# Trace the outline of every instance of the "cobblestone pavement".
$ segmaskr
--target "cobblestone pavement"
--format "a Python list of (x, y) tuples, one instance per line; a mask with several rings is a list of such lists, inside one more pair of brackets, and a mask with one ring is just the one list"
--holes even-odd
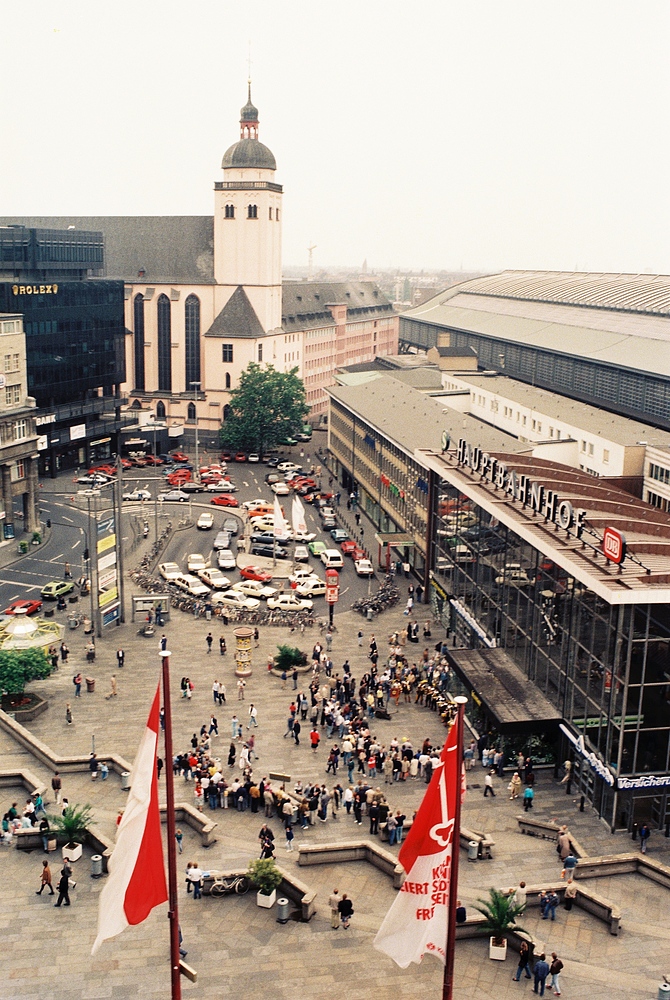
[[(372, 948), (372, 939), (395, 894), (387, 878), (363, 862), (337, 866), (300, 869), (297, 876), (318, 890), (316, 914), (310, 923), (276, 923), (275, 912), (257, 908), (253, 895), (194, 901), (180, 878), (180, 916), (189, 962), (198, 970), (198, 985), (183, 981), (183, 991), (213, 997), (241, 991), (251, 1000), (262, 997), (293, 998), (299, 990), (314, 998), (406, 998), (440, 996), (442, 966), (428, 956), (421, 966), (404, 971)], [(95, 959), (90, 956), (102, 880), (92, 880), (86, 854), (78, 864), (72, 907), (54, 915), (51, 897), (35, 897), (42, 855), (1, 848), (0, 861), (0, 930), (5, 948), (3, 996), (10, 1000), (91, 1000), (104, 997), (170, 996), (165, 906), (143, 924), (104, 944)], [(292, 689), (266, 673), (265, 664), (279, 642), (290, 641), (309, 651), (320, 632), (290, 633), (284, 629), (263, 628), (244, 702), (237, 700), (232, 629), (226, 629), (229, 654), (222, 658), (217, 651), (218, 630), (213, 622), (214, 651), (207, 655), (205, 639), (210, 624), (178, 614), (166, 628), (171, 652), (175, 749), (183, 749), (214, 708), (210, 689), (215, 677), (227, 683), (227, 705), (214, 710), (219, 722), (221, 757), (226, 758), (233, 712), (245, 721), (252, 700), (259, 710), (257, 773), (286, 770), (294, 780), (325, 780), (325, 740), (315, 756), (308, 747), (307, 732), (299, 748), (283, 736)], [(116, 750), (132, 761), (158, 677), (158, 639), (139, 638), (136, 626), (127, 623), (98, 642), (98, 659), (91, 669), (84, 659), (84, 635), (70, 633), (71, 660), (48, 680), (33, 686), (50, 700), (50, 709), (31, 725), (35, 734), (59, 753), (88, 753), (94, 740), (98, 752)], [(539, 925), (537, 911), (531, 911), (522, 923), (563, 958), (562, 994), (578, 998), (655, 997), (660, 976), (668, 969), (668, 894), (636, 875), (593, 881), (594, 888), (623, 908), (622, 931), (612, 938), (604, 924), (580, 910), (559, 911), (556, 922)], [(470, 772), (463, 824), (488, 831), (495, 839), (494, 860), (467, 864), (461, 852), (460, 895), (468, 906), (489, 888), (558, 877), (555, 845), (517, 833), (518, 804), (508, 801), (505, 781), (496, 780), (496, 799), (483, 799), (482, 771)], [(244, 866), (256, 855), (261, 816), (222, 810), (216, 813), (218, 842), (206, 852), (187, 828), (180, 864), (197, 859), (204, 868)], [(457, 944), (455, 996), (460, 1000), (528, 994), (533, 984), (512, 982), (514, 955), (502, 963), (490, 961), (484, 940)], [(591, 855), (631, 850), (630, 839), (612, 835), (587, 808), (583, 814), (547, 773), (540, 773), (534, 815), (567, 822)], [(374, 629), (382, 655), (388, 635), (403, 618), (395, 610), (364, 626), (366, 646), (359, 649), (355, 636), (362, 619), (348, 611), (339, 615), (332, 655), (338, 668), (348, 656), (356, 678), (366, 669), (367, 640)], [(63, 792), (74, 803), (92, 803), (98, 823), (110, 833), (125, 798), (117, 776), (93, 784), (86, 775), (65, 775)], [(376, 721), (374, 728), (383, 743), (408, 736), (416, 746), (426, 735), (441, 743), (445, 733), (435, 715), (422, 707), (402, 704), (391, 721)], [(295, 836), (313, 843), (367, 836), (367, 829), (344, 815)], [(335, 885), (353, 898), (356, 912), (350, 930), (331, 931), (325, 900)], [(49, 783), (50, 773), (0, 731), (0, 768), (28, 767)], [(412, 815), (426, 786), (416, 780), (387, 786), (389, 803)], [(96, 678), (96, 692), (73, 700), (72, 676), (78, 667)], [(117, 673), (119, 697), (106, 700), (118, 644), (126, 650), (125, 668)], [(280, 825), (274, 820), (280, 865), (297, 868), (296, 855), (285, 852)], [(668, 860), (668, 842), (658, 834), (651, 841), (650, 856)], [(191, 702), (179, 698), (179, 680), (186, 673), (196, 684)], [(25, 794), (18, 789), (0, 789), (1, 810)], [(177, 781), (176, 800), (192, 801), (193, 785)], [(74, 726), (65, 725), (65, 700), (73, 702)], [(424, 644), (407, 648), (419, 658)]]

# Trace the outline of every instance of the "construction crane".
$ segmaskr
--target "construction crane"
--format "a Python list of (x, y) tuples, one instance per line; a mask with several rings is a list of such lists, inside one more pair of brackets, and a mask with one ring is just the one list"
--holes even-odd
[(308, 248), (308, 280), (311, 281), (313, 280), (313, 252), (317, 247), (317, 245), (313, 245)]

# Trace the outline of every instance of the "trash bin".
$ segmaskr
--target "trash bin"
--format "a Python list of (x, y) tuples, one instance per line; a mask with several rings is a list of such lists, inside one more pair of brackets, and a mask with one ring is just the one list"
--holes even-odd
[(666, 982), (662, 982), (659, 986), (657, 995), (659, 1000), (669, 1000), (670, 996), (670, 983)]
[(277, 900), (277, 922), (284, 924), (289, 920), (290, 908), (290, 904), (288, 898), (282, 897)]
[(121, 790), (126, 791), (130, 790), (130, 772), (124, 771), (121, 774)]
[(468, 844), (468, 861), (476, 861), (478, 852), (478, 841), (470, 841)]
[(374, 616), (374, 612), (373, 612), (372, 608), (368, 608), (367, 611), (367, 619), (368, 621), (372, 621)]
[(95, 690), (95, 679), (90, 677), (86, 677), (86, 684), (88, 693), (93, 693)]
[(96, 854), (91, 857), (91, 877), (96, 878), (101, 877), (103, 873), (102, 868), (102, 855)]

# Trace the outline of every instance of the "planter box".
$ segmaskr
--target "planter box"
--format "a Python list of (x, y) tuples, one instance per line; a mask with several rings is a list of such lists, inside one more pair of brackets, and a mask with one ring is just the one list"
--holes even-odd
[(75, 862), (81, 858), (83, 848), (81, 844), (72, 844), (68, 845), (66, 844), (62, 849), (62, 855), (63, 859), (68, 858), (71, 862)]
[(490, 936), (489, 955), (490, 960), (505, 961), (507, 952), (507, 941), (505, 938), (501, 946), (494, 945), (494, 938)]
[(269, 895), (265, 895), (258, 890), (256, 900), (258, 906), (265, 908), (271, 908), (274, 904), (276, 900), (276, 890), (272, 890), (274, 891)]

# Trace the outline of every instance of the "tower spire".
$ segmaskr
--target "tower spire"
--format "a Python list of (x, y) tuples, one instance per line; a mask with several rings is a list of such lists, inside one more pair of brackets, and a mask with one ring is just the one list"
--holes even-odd
[(258, 111), (251, 101), (251, 79), (249, 76), (248, 81), (248, 99), (246, 105), (241, 109), (240, 128), (240, 139), (258, 139)]

